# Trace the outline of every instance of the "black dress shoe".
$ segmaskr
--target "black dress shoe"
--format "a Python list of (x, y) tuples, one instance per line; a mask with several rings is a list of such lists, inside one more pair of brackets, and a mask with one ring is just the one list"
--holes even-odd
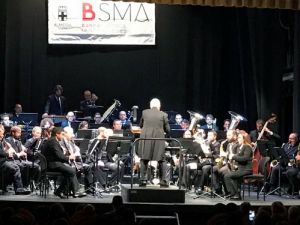
[(31, 191), (24, 188), (18, 188), (15, 192), (16, 195), (27, 195), (31, 193)]
[(232, 200), (241, 200), (241, 196), (238, 194), (237, 194), (233, 196), (229, 199)]
[(85, 197), (87, 194), (84, 192), (77, 192), (75, 193), (76, 197), (82, 198), (80, 197)]
[(163, 188), (169, 187), (169, 186), (168, 182), (163, 180), (163, 181), (160, 182), (160, 187)]
[(223, 197), (225, 198), (230, 198), (234, 196), (234, 194), (228, 194)]
[(147, 183), (147, 181), (142, 181), (139, 183), (139, 187), (146, 187)]
[(54, 193), (54, 195), (62, 199), (65, 199), (67, 197), (63, 196), (62, 192), (55, 190)]
[(201, 188), (197, 188), (195, 191), (196, 196), (197, 195), (201, 195), (203, 192)]

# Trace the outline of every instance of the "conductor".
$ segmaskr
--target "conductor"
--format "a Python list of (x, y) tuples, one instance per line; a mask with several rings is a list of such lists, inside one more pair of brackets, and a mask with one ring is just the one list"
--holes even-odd
[[(139, 186), (144, 188), (147, 184), (147, 169), (149, 161), (158, 161), (160, 168), (161, 173), (161, 178), (160, 187), (168, 187), (170, 178), (170, 168), (164, 158), (165, 146), (165, 142), (162, 140), (145, 140), (140, 142), (138, 147), (137, 154), (141, 158), (140, 163), (140, 182)], [(153, 98), (150, 102), (150, 109), (143, 110), (140, 125), (142, 129), (140, 137), (143, 138), (165, 138), (165, 133), (168, 135), (170, 131), (170, 127), (168, 121), (168, 115), (160, 110), (161, 104), (159, 99)]]

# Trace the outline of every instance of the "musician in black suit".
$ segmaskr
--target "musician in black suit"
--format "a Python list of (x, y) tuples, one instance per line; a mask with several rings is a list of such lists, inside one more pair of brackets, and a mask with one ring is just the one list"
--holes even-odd
[[(140, 186), (146, 186), (147, 182), (147, 176), (146, 178), (148, 162), (152, 160), (159, 162), (161, 171), (161, 181), (160, 186), (165, 187), (169, 185), (170, 175), (170, 168), (167, 163), (164, 159), (165, 147), (165, 141), (155, 140), (146, 140), (140, 142), (138, 147), (137, 154), (141, 158), (140, 163)], [(170, 128), (168, 121), (168, 115), (160, 110), (161, 105), (159, 99), (155, 98), (150, 101), (150, 109), (143, 110), (140, 125), (142, 129), (140, 137), (143, 138), (165, 138), (165, 133), (169, 136)]]
[[(30, 178), (33, 178), (34, 181), (38, 182), (40, 177), (41, 171), (41, 170), (40, 166), (36, 163), (31, 163), (33, 162), (28, 160), (28, 159), (33, 160), (30, 155), (29, 158), (27, 152), (28, 149), (22, 144), (21, 140), (21, 128), (17, 126), (13, 126), (11, 129), (11, 136), (6, 139), (6, 140), (16, 152), (16, 154), (14, 154), (14, 159), (18, 166), (20, 167), (22, 176), (22, 180), (23, 184), (25, 187), (29, 186)], [(31, 155), (33, 153), (29, 151)]]
[(206, 124), (202, 126), (201, 125), (201, 129), (207, 130), (211, 130), (218, 131), (218, 128), (216, 124), (216, 120), (212, 114), (207, 114), (205, 118)]
[(69, 179), (70, 187), (70, 191), (74, 192), (73, 193), (73, 196), (76, 197), (75, 192), (76, 186), (77, 184), (75, 174), (76, 176), (76, 172), (74, 167), (73, 169), (69, 164), (69, 160), (75, 160), (75, 156), (73, 155), (65, 156), (62, 148), (59, 143), (63, 138), (63, 129), (59, 127), (56, 127), (52, 129), (51, 138), (45, 142), (42, 148), (42, 153), (45, 157), (47, 161), (48, 169), (50, 171), (57, 172), (61, 172), (64, 176), (64, 177), (60, 185), (57, 189), (54, 194), (60, 198), (64, 198), (65, 197), (61, 194), (66, 190), (67, 184), (67, 179)]
[(125, 111), (120, 111), (119, 114), (119, 118), (121, 122), (122, 126), (123, 131), (124, 130), (129, 129), (131, 129), (132, 123), (131, 125), (131, 121), (127, 119), (127, 115)]
[(286, 171), (286, 174), (290, 184), (292, 188), (289, 190), (294, 189), (294, 191), (297, 191), (299, 185), (297, 179), (297, 175), (299, 171), (299, 168), (295, 164), (295, 167), (292, 167), (289, 162), (292, 160), (297, 160), (298, 157), (299, 159), (298, 152), (299, 145), (298, 138), (298, 134), (296, 133), (292, 133), (290, 134), (289, 135), (288, 142), (284, 144), (283, 144), (282, 148), (284, 152), (284, 154), (282, 154), (283, 152), (279, 153), (276, 159), (279, 163), (275, 166), (271, 165), (272, 167), (271, 173), (270, 176), (270, 193), (274, 193), (274, 191), (277, 187), (277, 185), (282, 185), (280, 184), (279, 183), (279, 178), (282, 174), (282, 172)]
[(98, 99), (98, 96), (97, 98), (96, 94), (90, 92), (92, 91), (88, 90), (85, 90), (84, 93), (84, 101), (83, 99), (80, 103), (80, 109), (83, 113), (83, 116), (86, 117), (91, 117), (94, 113), (96, 106), (95, 104)]
[(256, 129), (251, 131), (249, 135), (250, 135), (251, 141), (254, 145), (255, 142), (257, 142), (257, 146), (261, 155), (264, 156), (271, 156), (270, 153), (272, 150), (276, 145), (276, 141), (277, 143), (280, 138), (279, 134), (277, 134), (277, 130), (271, 128), (270, 124), (268, 123), (264, 130), (260, 140), (257, 140), (264, 127), (265, 123), (262, 119), (258, 119), (256, 122)]
[(54, 93), (49, 96), (47, 100), (44, 112), (50, 115), (64, 115), (66, 110), (66, 100), (64, 96), (62, 95), (63, 93), (63, 87), (60, 85), (56, 85), (54, 88)]
[(211, 173), (212, 166), (215, 159), (219, 157), (220, 151), (220, 142), (217, 141), (217, 135), (216, 131), (212, 130), (210, 130), (207, 135), (207, 139), (203, 141), (201, 145), (202, 149), (206, 147), (209, 153), (205, 153), (206, 158), (202, 158), (200, 164), (199, 162), (198, 168), (202, 170), (202, 174), (201, 175), (197, 174), (197, 176), (200, 176), (200, 179), (196, 179), (196, 181), (200, 181), (195, 183), (195, 189), (197, 194), (200, 194), (204, 187), (204, 185), (207, 181)]
[[(117, 148), (107, 149), (109, 140), (109, 137), (113, 135), (113, 129), (107, 129), (104, 127), (98, 127), (98, 136), (94, 139), (90, 140), (89, 148), (87, 153), (88, 157), (86, 163), (93, 167), (95, 171), (94, 178), (97, 179), (103, 188), (107, 186), (113, 185), (116, 181), (120, 181), (122, 179), (124, 171), (124, 163), (120, 160), (118, 155)], [(108, 180), (106, 174), (109, 170), (112, 174)]]
[(229, 192), (229, 197), (233, 200), (240, 200), (241, 198), (239, 190), (239, 184), (243, 176), (248, 175), (252, 173), (252, 156), (253, 158), (252, 148), (251, 148), (249, 135), (245, 132), (244, 131), (240, 131), (238, 135), (238, 142), (239, 144), (238, 153), (232, 157), (232, 159), (234, 163), (230, 164), (231, 166), (230, 170), (224, 177), (225, 184), (227, 189)]
[(15, 193), (18, 194), (30, 194), (29, 190), (23, 188), (23, 185), (21, 175), (20, 168), (12, 158), (14, 151), (11, 147), (9, 143), (7, 143), (4, 139), (4, 134), (5, 130), (4, 126), (0, 124), (0, 171), (3, 177), (2, 177), (1, 181), (5, 183), (1, 183), (1, 188), (4, 192), (6, 188), (6, 185), (12, 182), (14, 187)]
[(229, 168), (227, 162), (231, 160), (234, 155), (237, 154), (239, 145), (237, 141), (237, 137), (238, 135), (236, 130), (228, 130), (226, 133), (226, 140), (222, 141), (220, 145), (220, 158), (216, 159), (215, 160), (216, 164), (213, 168), (213, 173), (212, 179), (214, 188), (217, 193), (222, 194), (222, 185), (223, 183), (225, 194), (226, 195), (228, 195), (228, 190), (227, 190), (225, 185), (224, 184), (224, 176), (229, 172)]
[[(78, 146), (75, 144), (74, 139), (74, 133), (73, 128), (69, 127), (64, 127), (64, 136), (63, 140), (60, 141), (60, 144), (65, 152), (65, 154), (69, 155), (71, 154), (75, 156), (75, 160), (70, 162), (70, 165), (76, 169), (77, 175), (78, 180), (83, 177), (84, 179), (85, 190), (88, 190), (91, 186), (93, 182), (93, 179), (91, 167), (89, 164), (83, 163), (80, 150)], [(83, 195), (82, 191), (81, 193), (77, 194)]]

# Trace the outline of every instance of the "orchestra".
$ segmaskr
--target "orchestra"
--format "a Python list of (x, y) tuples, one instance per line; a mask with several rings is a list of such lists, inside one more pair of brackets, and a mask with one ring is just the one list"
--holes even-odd
[[(157, 98), (149, 110), (144, 110), (140, 120), (137, 120), (137, 112), (126, 111), (117, 99), (104, 113), (98, 109), (105, 107), (95, 105), (98, 97), (89, 90), (84, 91), (84, 100), (79, 103), (82, 111), (70, 111), (64, 116), (66, 100), (62, 95), (63, 91), (62, 85), (56, 85), (53, 94), (49, 96), (40, 125), (36, 124), (30, 128), (33, 134), (28, 134), (19, 117), (23, 115), (19, 113), (10, 114), (6, 113), (1, 115), (0, 135), (3, 128), (2, 148), (5, 154), (5, 161), (14, 173), (20, 174), (21, 180), (13, 180), (15, 187), (16, 193), (27, 193), (30, 182), (39, 183), (40, 170), (39, 163), (35, 157), (35, 151), (44, 153), (51, 169), (63, 171), (72, 184), (72, 195), (78, 197), (79, 186), (83, 186), (86, 192), (93, 194), (95, 183), (99, 183), (101, 188), (106, 189), (122, 182), (123, 177), (126, 172), (125, 167), (129, 168), (129, 175), (140, 177), (139, 186), (143, 188), (158, 183), (153, 181), (157, 179), (161, 187), (168, 188), (170, 184), (183, 186), (187, 191), (191, 191), (198, 195), (202, 194), (206, 187), (220, 196), (229, 197), (234, 200), (240, 199), (239, 188), (240, 178), (252, 173), (252, 161), (259, 160), (263, 157), (268, 156), (272, 159), (271, 169), (269, 180), (271, 190), (275, 189), (278, 185), (278, 177), (283, 171), (287, 171), (286, 176), (292, 188), (291, 192), (296, 193), (300, 190), (299, 167), (300, 156), (297, 133), (291, 133), (288, 143), (283, 145), (282, 149), (287, 152), (289, 161), (282, 162), (283, 155), (276, 153), (276, 146), (280, 137), (273, 125), (276, 121), (274, 114), (265, 122), (261, 119), (256, 120), (256, 130), (249, 131), (250, 136), (243, 130), (239, 130), (238, 126), (241, 121), (248, 121), (242, 116), (229, 110), (232, 119), (225, 119), (222, 130), (218, 129), (216, 118), (210, 113), (205, 116), (189, 110), (190, 118), (184, 118), (184, 113), (177, 113), (174, 121), (168, 119), (168, 114), (160, 110), (161, 105)], [(132, 142), (138, 137), (145, 138), (161, 138), (162, 140), (143, 141), (136, 146), (135, 153), (129, 147), (124, 154), (122, 139)], [(64, 180), (55, 193), (59, 197), (64, 198)], [(163, 138), (178, 138), (182, 146), (174, 145)], [(81, 137), (83, 129), (88, 136)], [(18, 116), (18, 124), (13, 120)], [(115, 138), (115, 143), (111, 142), (111, 137)], [(21, 104), (16, 104), (18, 108), (22, 109)], [(281, 168), (281, 173), (278, 169), (278, 163)], [(10, 184), (0, 184), (4, 187)], [(51, 149), (57, 153), (50, 153)]]

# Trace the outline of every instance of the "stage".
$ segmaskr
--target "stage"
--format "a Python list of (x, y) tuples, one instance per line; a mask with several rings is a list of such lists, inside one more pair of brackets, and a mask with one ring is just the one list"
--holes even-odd
[[(272, 195), (266, 196), (265, 202), (263, 199), (263, 195), (261, 195), (258, 201), (256, 197), (256, 192), (250, 192), (250, 197), (248, 196), (248, 192), (245, 191), (245, 199), (238, 201), (224, 200), (220, 198), (216, 197), (211, 197), (211, 195), (204, 195), (194, 199), (197, 195), (194, 194), (192, 190), (188, 192), (185, 192), (185, 203), (180, 203), (172, 202), (174, 203), (162, 202), (128, 202), (124, 200), (124, 203), (134, 208), (140, 206), (150, 205), (153, 206), (181, 208), (181, 209), (193, 207), (200, 207), (213, 206), (219, 203), (227, 204), (230, 203), (234, 203), (238, 205), (245, 201), (250, 202), (252, 206), (256, 207), (263, 206), (269, 206), (275, 201), (281, 201), (285, 206), (300, 205), (299, 199), (295, 195), (294, 197), (282, 194), (282, 196), (276, 195)], [(0, 204), (13, 202), (26, 203), (48, 204), (55, 203), (59, 202), (65, 204), (74, 204), (89, 203), (98, 205), (108, 205), (112, 202), (112, 198), (116, 195), (122, 195), (123, 199), (124, 199), (124, 195), (120, 191), (102, 192), (102, 197), (95, 197), (92, 195), (88, 195), (84, 197), (78, 198), (69, 197), (68, 199), (61, 199), (53, 194), (52, 190), (45, 198), (39, 195), (39, 191), (34, 192), (29, 195), (16, 195), (10, 191), (3, 194), (5, 195), (0, 195)], [(169, 188), (160, 188), (154, 185), (141, 188), (137, 185), (133, 185), (134, 189), (154, 190), (161, 191), (168, 191), (178, 190), (178, 188), (174, 186), (170, 186)], [(130, 185), (122, 185), (120, 189), (130, 188)]]

